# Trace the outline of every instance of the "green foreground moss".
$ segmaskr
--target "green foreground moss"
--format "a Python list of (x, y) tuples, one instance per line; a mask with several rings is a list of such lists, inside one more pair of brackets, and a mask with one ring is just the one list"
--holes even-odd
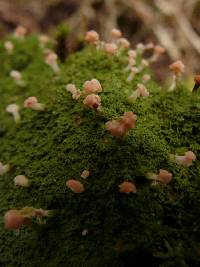
[[(190, 167), (180, 166), (169, 161), (169, 153), (183, 153), (190, 148), (198, 156), (200, 148), (200, 95), (191, 93), (181, 85), (176, 91), (170, 93), (160, 89), (153, 81), (148, 83), (150, 97), (138, 99), (134, 104), (127, 103), (127, 95), (135, 89), (140, 77), (130, 83), (126, 82), (127, 74), (124, 70), (127, 63), (124, 57), (109, 58), (105, 53), (88, 48), (70, 57), (61, 67), (61, 74), (57, 76), (53, 75), (52, 71), (44, 62), (42, 52), (36, 37), (29, 37), (24, 41), (15, 41), (15, 51), (13, 55), (6, 55), (2, 42), (0, 46), (0, 60), (1, 64), (0, 83), (0, 161), (11, 164), (12, 168), (10, 172), (0, 177), (0, 266), (63, 267), (149, 266), (172, 267), (200, 266), (199, 252), (200, 248), (200, 164), (198, 160)], [(3, 216), (8, 209), (25, 207), (24, 206), (56, 210), (56, 215), (48, 220), (46, 224), (22, 228), (18, 234), (4, 229)], [(104, 91), (101, 93), (103, 112), (101, 116), (88, 109), (80, 102), (74, 101), (65, 89), (66, 83), (75, 83), (80, 89), (85, 81), (96, 77), (101, 83)], [(126, 111), (132, 111), (137, 114), (137, 126), (122, 139), (115, 138), (105, 131), (105, 122), (122, 115)], [(22, 119), (19, 125), (14, 124), (12, 116), (4, 111), (9, 103), (16, 103), (22, 106), (25, 99), (32, 95), (37, 96), (40, 102), (47, 106), (47, 111), (41, 112), (25, 109), (21, 110)], [(168, 169), (173, 175), (173, 181), (168, 185), (152, 186), (145, 178), (146, 172), (158, 172), (159, 169)], [(118, 185), (126, 179), (135, 182), (138, 193), (129, 195), (118, 193)], [(81, 194), (75, 194), (68, 190), (65, 184), (68, 179), (78, 179), (84, 184), (86, 191)], [(23, 88), (17, 87), (8, 74), (13, 69), (20, 70), (27, 85)], [(30, 188), (16, 188), (13, 183), (13, 178), (20, 174), (26, 175), (32, 183)], [(86, 180), (82, 179), (80, 175), (84, 169), (89, 169), (91, 174)], [(83, 237), (81, 233), (84, 229), (88, 229), (88, 234)], [(76, 124), (77, 116), (81, 117), (81, 125)]]

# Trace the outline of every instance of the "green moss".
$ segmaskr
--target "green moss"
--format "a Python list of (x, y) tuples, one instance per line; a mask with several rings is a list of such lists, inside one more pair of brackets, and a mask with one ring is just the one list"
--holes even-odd
[[(162, 91), (152, 80), (148, 84), (150, 97), (137, 99), (134, 104), (127, 103), (127, 96), (135, 89), (140, 77), (130, 83), (126, 82), (127, 74), (124, 70), (127, 63), (125, 56), (110, 58), (100, 51), (88, 48), (70, 57), (61, 67), (61, 75), (55, 76), (49, 66), (44, 63), (42, 52), (35, 37), (29, 37), (22, 41), (14, 40), (16, 48), (14, 54), (8, 56), (0, 43), (1, 72), (0, 77), (0, 161), (11, 164), (12, 168), (10, 172), (0, 177), (0, 266), (10, 267), (14, 266), (49, 267), (96, 267), (157, 266), (162, 267), (181, 266), (199, 267), (200, 231), (199, 225), (200, 215), (200, 164), (198, 160), (189, 168), (172, 163), (169, 159), (169, 153), (183, 153), (190, 148), (198, 156), (200, 148), (200, 117), (199, 94), (193, 94), (181, 85), (173, 92)], [(24, 206), (56, 210), (56, 216), (48, 220), (46, 224), (32, 227), (23, 227), (18, 234), (4, 230), (3, 223), (3, 215), (8, 209), (25, 207)], [(99, 115), (88, 109), (80, 102), (74, 101), (65, 89), (66, 83), (75, 83), (80, 89), (85, 81), (93, 78), (99, 79), (103, 88), (102, 97), (103, 114)], [(137, 126), (121, 139), (114, 138), (105, 129), (105, 122), (120, 116), (126, 111), (132, 111), (137, 114)], [(37, 96), (40, 102), (47, 106), (45, 113), (26, 109), (21, 110), (22, 119), (19, 125), (14, 124), (12, 116), (4, 111), (7, 105), (13, 102), (23, 106), (23, 100), (32, 95)], [(167, 186), (160, 185), (152, 186), (145, 178), (145, 172), (158, 172), (159, 169), (168, 169), (173, 175), (173, 181)], [(126, 179), (133, 181), (137, 187), (137, 194), (127, 195), (118, 193), (118, 185)], [(74, 194), (66, 188), (66, 181), (71, 178), (80, 180), (87, 190), (82, 194)], [(16, 188), (13, 184), (13, 178), (20, 173), (25, 175), (31, 180), (31, 188)], [(17, 87), (8, 74), (13, 69), (21, 70), (26, 84), (25, 88)], [(84, 169), (90, 169), (91, 175), (85, 180), (79, 176)], [(75, 122), (78, 115), (83, 122), (78, 126)], [(88, 235), (84, 236), (81, 234), (84, 229), (88, 229)]]

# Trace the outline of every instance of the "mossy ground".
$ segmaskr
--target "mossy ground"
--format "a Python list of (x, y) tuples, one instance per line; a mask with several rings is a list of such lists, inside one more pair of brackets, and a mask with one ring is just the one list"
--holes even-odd
[[(169, 153), (183, 153), (191, 148), (197, 156), (200, 150), (200, 96), (192, 93), (182, 86), (170, 93), (161, 89), (152, 81), (148, 83), (150, 97), (138, 99), (134, 104), (127, 103), (127, 95), (135, 89), (140, 77), (130, 83), (126, 82), (127, 74), (124, 70), (127, 63), (125, 56), (110, 58), (103, 52), (98, 52), (92, 48), (87, 48), (67, 59), (66, 63), (61, 65), (61, 75), (55, 76), (45, 62), (36, 37), (29, 37), (22, 41), (15, 41), (15, 52), (11, 55), (7, 55), (1, 42), (0, 47), (0, 60), (1, 64), (0, 83), (0, 161), (11, 164), (12, 168), (10, 172), (0, 177), (0, 266), (5, 267), (19, 266), (36, 267), (104, 267), (108, 266), (119, 267), (147, 266), (172, 267), (200, 266), (199, 252), (200, 248), (200, 164), (198, 160), (190, 167), (179, 166), (169, 160)], [(24, 227), (17, 233), (3, 229), (3, 215), (8, 209), (25, 207), (24, 206), (56, 210), (56, 216), (48, 220), (45, 225), (39, 225), (32, 228)], [(74, 101), (65, 89), (66, 83), (75, 83), (80, 89), (85, 81), (96, 77), (101, 83), (104, 91), (101, 93), (103, 114), (99, 115), (87, 108), (80, 102)], [(105, 131), (105, 122), (122, 115), (126, 111), (132, 111), (137, 114), (137, 126), (121, 139), (115, 138)], [(5, 112), (6, 105), (16, 103), (22, 106), (25, 99), (32, 95), (37, 96), (40, 102), (46, 104), (48, 110), (41, 112), (25, 109), (21, 110), (21, 123), (16, 126), (11, 115)], [(173, 175), (173, 181), (167, 186), (160, 185), (152, 186), (145, 178), (145, 172), (158, 172), (159, 169), (168, 169)], [(86, 191), (81, 194), (74, 194), (65, 186), (67, 179), (78, 179), (85, 185)], [(118, 185), (126, 179), (135, 183), (137, 187), (137, 193), (129, 195), (118, 193)], [(12, 69), (20, 70), (27, 85), (23, 88), (18, 87), (8, 75)], [(13, 183), (13, 178), (20, 174), (26, 175), (32, 183), (30, 188), (16, 188)], [(91, 175), (85, 180), (79, 176), (84, 169), (90, 169)], [(88, 234), (83, 237), (81, 233), (84, 229), (88, 229)], [(77, 116), (81, 117), (81, 125), (76, 124)]]

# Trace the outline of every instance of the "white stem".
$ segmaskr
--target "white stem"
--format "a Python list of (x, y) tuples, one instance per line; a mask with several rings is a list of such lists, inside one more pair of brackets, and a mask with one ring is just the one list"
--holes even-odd
[(176, 88), (177, 81), (177, 77), (174, 73), (172, 80), (172, 83), (168, 90), (169, 92), (174, 91), (175, 87)]
[(34, 107), (33, 108), (34, 110), (43, 111), (45, 110), (45, 105), (41, 103), (36, 103)]
[(60, 73), (60, 69), (56, 61), (55, 63), (51, 64), (51, 67), (55, 74), (56, 74)]
[(19, 112), (15, 112), (13, 113), (14, 121), (17, 123), (21, 122), (20, 121), (20, 116)]

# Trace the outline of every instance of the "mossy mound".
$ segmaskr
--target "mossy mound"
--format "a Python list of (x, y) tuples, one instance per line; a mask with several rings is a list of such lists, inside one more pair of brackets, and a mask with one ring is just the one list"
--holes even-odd
[[(127, 64), (126, 56), (109, 57), (102, 51), (97, 51), (93, 48), (87, 48), (71, 57), (61, 65), (61, 72), (59, 76), (54, 75), (50, 67), (45, 64), (43, 54), (36, 37), (27, 37), (24, 41), (14, 40), (15, 48), (13, 55), (6, 54), (2, 42), (0, 46), (0, 59), (1, 63), (0, 86), (0, 161), (11, 164), (11, 171), (0, 177), (0, 266), (5, 267), (19, 266), (36, 267), (104, 267), (108, 266), (119, 267), (147, 266), (172, 267), (200, 266), (199, 252), (200, 248), (200, 164), (198, 158), (200, 147), (200, 97), (180, 85), (173, 93), (160, 89), (152, 80), (147, 85), (151, 96), (144, 98), (140, 98), (133, 104), (127, 103), (127, 95), (135, 90), (137, 82), (141, 79), (140, 75), (131, 83), (126, 82), (127, 74), (124, 70)], [(26, 205), (56, 211), (54, 217), (48, 219), (46, 224), (22, 227), (18, 233), (4, 229), (3, 216), (7, 210), (15, 208), (20, 209)], [(83, 105), (82, 101), (75, 101), (65, 89), (66, 83), (74, 83), (81, 89), (84, 82), (93, 78), (99, 79), (103, 89), (101, 95), (103, 111), (101, 115)], [(124, 138), (114, 138), (105, 128), (105, 123), (122, 115), (126, 111), (133, 111), (137, 116), (137, 125)], [(5, 112), (6, 105), (16, 103), (22, 107), (24, 99), (33, 95), (48, 107), (45, 113), (23, 108), (21, 112), (21, 122), (16, 126), (11, 115)], [(168, 185), (158, 184), (154, 186), (144, 177), (147, 172), (156, 172), (160, 169), (169, 170), (173, 175), (172, 182)], [(197, 161), (190, 167), (180, 166), (170, 161), (170, 153), (181, 154), (190, 149), (197, 155)], [(65, 187), (68, 179), (77, 179), (83, 183), (86, 190), (81, 194), (75, 194)], [(118, 185), (125, 180), (133, 181), (137, 188), (137, 194), (127, 194), (119, 193)], [(26, 175), (31, 182), (30, 188), (15, 188), (13, 178), (20, 174)], [(13, 69), (21, 70), (26, 87), (18, 87), (8, 74)], [(83, 170), (90, 170), (90, 175), (86, 180), (80, 177)], [(81, 235), (84, 229), (88, 231), (87, 235)], [(77, 119), (82, 121), (77, 125)]]

